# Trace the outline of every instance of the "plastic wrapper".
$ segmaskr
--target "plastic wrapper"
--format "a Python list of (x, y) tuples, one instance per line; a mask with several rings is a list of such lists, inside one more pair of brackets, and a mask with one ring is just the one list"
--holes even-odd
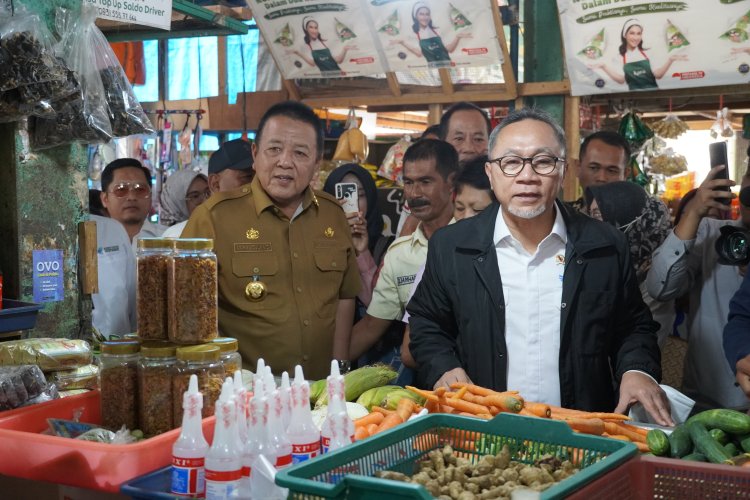
[(378, 171), (378, 176), (382, 177), (395, 182), (399, 185), (403, 185), (402, 171), (403, 169), (403, 155), (411, 144), (411, 140), (408, 136), (404, 136), (395, 144), (389, 149)]
[(84, 4), (77, 19), (62, 9), (58, 13), (58, 23), (62, 32), (62, 38), (56, 49), (76, 75), (80, 84), (80, 90), (63, 99), (57, 101), (53, 104), (56, 114), (52, 119), (36, 118), (33, 122), (32, 148), (39, 150), (75, 142), (91, 143), (106, 142), (112, 138), (112, 128), (109, 117), (109, 109), (106, 101), (107, 97), (102, 81), (95, 45), (92, 41), (95, 31), (100, 34), (94, 24), (96, 9)]
[(659, 136), (670, 139), (676, 138), (689, 129), (688, 125), (682, 121), (675, 115), (669, 114), (663, 119), (653, 123), (651, 126), (652, 130)]
[(66, 370), (49, 373), (48, 380), (56, 385), (59, 391), (64, 391), (79, 389), (94, 389), (98, 387), (98, 377), (99, 369), (97, 365), (93, 364), (89, 364), (77, 368), (73, 370)]
[(22, 366), (0, 367), (0, 410), (6, 410), (13, 409), (28, 403), (41, 395), (48, 389), (48, 385), (44, 375), (37, 365), (24, 365)]
[(88, 342), (81, 340), (77, 340), (46, 338), (2, 342), (0, 346), (0, 366), (24, 365), (35, 364), (44, 371), (68, 370), (92, 363), (92, 353)]
[(640, 149), (644, 142), (654, 136), (654, 132), (644, 124), (634, 111), (628, 111), (623, 117), (620, 123), (618, 131), (629, 143), (633, 151)]

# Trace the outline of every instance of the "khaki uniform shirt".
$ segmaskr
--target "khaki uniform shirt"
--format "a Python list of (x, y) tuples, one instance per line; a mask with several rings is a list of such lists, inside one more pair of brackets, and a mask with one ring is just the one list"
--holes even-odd
[[(333, 197), (307, 189), (301, 206), (291, 221), (276, 207), (255, 178), (251, 184), (228, 192), (215, 194), (195, 210), (182, 234), (183, 238), (194, 237), (213, 238), (218, 261), (219, 297), (219, 329), (221, 335), (237, 338), (245, 366), (253, 369), (261, 356), (277, 375), (285, 370), (293, 374), (295, 364), (301, 364), (308, 379), (324, 378), (329, 373), (338, 300), (355, 297), (359, 291), (360, 279), (348, 224), (341, 207)], [(265, 296), (257, 300), (249, 300), (245, 288), (254, 281), (261, 281), (265, 286)]]
[(398, 238), (390, 246), (384, 258), (384, 262), (377, 281), (367, 313), (374, 317), (387, 320), (399, 320), (403, 317), (406, 305), (410, 297), (410, 292), (418, 272), (424, 265), (426, 261), (428, 246), (428, 239), (423, 235), (421, 222), (413, 234)]

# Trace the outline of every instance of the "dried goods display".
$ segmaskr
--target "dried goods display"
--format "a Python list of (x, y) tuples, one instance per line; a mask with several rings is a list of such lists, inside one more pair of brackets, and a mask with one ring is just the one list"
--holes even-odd
[(42, 394), (48, 389), (48, 385), (44, 375), (39, 367), (35, 365), (24, 365), (22, 366), (0, 367), (0, 411), (5, 410), (12, 409), (27, 403)]
[[(173, 379), (173, 384), (172, 388), (173, 394), (183, 394), (188, 390), (190, 375), (196, 373), (198, 379), (199, 389), (203, 396), (202, 418), (213, 416), (215, 411), (215, 404), (219, 397), (224, 379), (224, 371), (219, 367), (206, 371), (192, 372), (186, 371), (176, 374)], [(181, 425), (183, 412), (182, 405), (182, 400), (179, 398), (174, 398), (173, 405), (173, 418), (174, 426), (177, 427)]]
[(568, 460), (563, 461), (552, 455), (543, 456), (532, 465), (513, 461), (507, 443), (498, 454), (485, 455), (476, 463), (457, 455), (448, 444), (441, 450), (433, 450), (428, 455), (428, 459), (420, 463), (420, 471), (411, 476), (398, 472), (385, 470), (376, 472), (375, 477), (419, 484), (425, 487), (430, 494), (437, 498), (471, 500), (511, 498), (513, 491), (527, 489), (542, 492), (562, 480), (578, 472), (578, 468)]
[(674, 153), (670, 150), (662, 154), (656, 156), (649, 159), (649, 164), (651, 172), (657, 174), (662, 174), (666, 176), (670, 176), (679, 174), (687, 170), (687, 161), (684, 156)]
[(5, 34), (6, 25), (0, 28), (0, 79), (0, 90), (8, 90), (27, 85), (56, 81), (65, 81), (67, 77), (67, 68), (60, 58), (55, 57), (49, 45), (45, 46), (45, 38), (42, 33), (41, 20), (35, 16), (24, 16), (21, 23), (26, 24), (35, 22), (40, 24), (32, 29), (29, 25), (27, 31), (15, 31)]
[(139, 337), (144, 340), (166, 340), (168, 325), (168, 270), (172, 243), (162, 238), (143, 238), (138, 241), (137, 270), (137, 295), (136, 302)]
[(35, 364), (45, 371), (67, 370), (91, 363), (92, 359), (92, 353), (89, 343), (83, 340), (73, 339), (36, 338), (14, 341), (8, 341), (0, 343), (0, 366)]
[(111, 430), (119, 430), (123, 425), (129, 429), (134, 429), (138, 426), (137, 413), (137, 368), (134, 363), (130, 363), (101, 368), (101, 418), (102, 426)]
[(72, 370), (68, 370), (53, 372), (49, 375), (49, 381), (55, 384), (58, 390), (93, 389), (97, 388), (98, 384), (98, 379), (99, 369), (98, 365), (92, 364), (88, 364)]
[(140, 428), (146, 436), (151, 436), (172, 430), (173, 424), (172, 377), (174, 373), (174, 367), (168, 364), (154, 364), (150, 366), (146, 365), (141, 366), (138, 373), (139, 381), (139, 408)]
[(664, 119), (654, 122), (651, 126), (652, 130), (658, 135), (662, 137), (671, 139), (676, 138), (689, 129), (688, 125), (676, 116), (669, 113)]
[(209, 342), (217, 337), (218, 325), (217, 307), (218, 299), (218, 282), (216, 257), (212, 251), (213, 241), (209, 239), (182, 239), (175, 242), (176, 251), (169, 267), (169, 340), (176, 343), (191, 344)]

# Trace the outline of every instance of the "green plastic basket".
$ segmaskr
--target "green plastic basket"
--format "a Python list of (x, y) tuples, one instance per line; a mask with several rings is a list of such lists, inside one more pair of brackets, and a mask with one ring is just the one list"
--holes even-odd
[(430, 415), (418, 418), (383, 433), (279, 472), (275, 483), (290, 490), (290, 498), (381, 499), (429, 499), (433, 497), (420, 485), (388, 480), (372, 477), (376, 471), (387, 469), (411, 475), (417, 471), (417, 464), (426, 459), (428, 453), (449, 444), (466, 458), (477, 462), (485, 454), (498, 452), (504, 444), (508, 444), (514, 461), (529, 463), (547, 454), (553, 454), (563, 459), (570, 458), (580, 465), (581, 471), (542, 492), (541, 499), (559, 498), (571, 493), (635, 455), (637, 450), (633, 443), (575, 433), (563, 422), (503, 413), (489, 421), (466, 417), (443, 414)]

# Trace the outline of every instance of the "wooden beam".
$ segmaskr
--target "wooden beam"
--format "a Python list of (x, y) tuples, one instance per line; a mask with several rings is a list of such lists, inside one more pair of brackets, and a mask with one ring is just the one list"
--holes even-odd
[(559, 82), (550, 81), (548, 82), (537, 82), (521, 83), (517, 85), (518, 91), (518, 95), (526, 97), (527, 96), (558, 95), (569, 95), (570, 91), (570, 84), (569, 80), (564, 80)]
[(219, 37), (217, 45), (218, 69), (218, 83), (219, 95), (222, 96), (227, 95), (227, 48), (226, 37)]
[(451, 77), (450, 71), (446, 68), (440, 68), (438, 71), (441, 82), (442, 89), (445, 94), (453, 94), (455, 90), (453, 84)]
[(439, 124), (442, 116), (442, 110), (443, 106), (440, 104), (430, 104), (429, 106), (427, 124), (431, 126), (432, 125)]
[(302, 101), (302, 97), (298, 87), (293, 81), (284, 79), (283, 81), (285, 89), (289, 95), (290, 99), (298, 101)]
[(91, 294), (98, 293), (98, 267), (97, 244), (97, 227), (95, 221), (85, 221), (78, 224), (79, 249), (79, 257), (80, 261), (79, 265), (81, 292), (85, 294)]
[(301, 100), (312, 107), (384, 106), (413, 105), (448, 104), (463, 101), (478, 103), (500, 103), (514, 98), (506, 89), (504, 85), (496, 85), (494, 91), (487, 90), (481, 91), (457, 91), (449, 95), (443, 94), (438, 87), (431, 92), (405, 93), (398, 97), (392, 96), (389, 91), (382, 89), (378, 91), (374, 90), (367, 95), (342, 94), (334, 95), (326, 95), (322, 92), (318, 92), (313, 96), (303, 96)]
[[(706, 87), (702, 87), (679, 89), (669, 89), (649, 91), (642, 91), (601, 95), (592, 96), (592, 102), (601, 99), (605, 101), (617, 100), (622, 99), (628, 101), (636, 101), (644, 99), (663, 99), (666, 107), (666, 101), (669, 97), (676, 98), (682, 97), (691, 98), (698, 96), (741, 95), (748, 96), (748, 89), (747, 85), (729, 85)], [(715, 105), (718, 109), (718, 98)]]
[(509, 100), (515, 99), (516, 95), (516, 79), (514, 74), (505, 36), (504, 28), (500, 14), (497, 0), (489, 0), (491, 6), (491, 10), (496, 31), (502, 52), (503, 60), (501, 65), (503, 74), (503, 78), (509, 91)]
[(576, 175), (579, 161), (580, 127), (580, 115), (579, 111), (580, 101), (579, 97), (574, 97), (566, 96), (564, 99), (564, 129), (566, 137), (567, 164), (566, 173), (563, 186), (563, 199), (567, 201), (574, 201), (578, 196), (578, 180)]
[(396, 97), (401, 97), (402, 93), (396, 74), (393, 72), (387, 72), (386, 77), (387, 83), (392, 95)]

